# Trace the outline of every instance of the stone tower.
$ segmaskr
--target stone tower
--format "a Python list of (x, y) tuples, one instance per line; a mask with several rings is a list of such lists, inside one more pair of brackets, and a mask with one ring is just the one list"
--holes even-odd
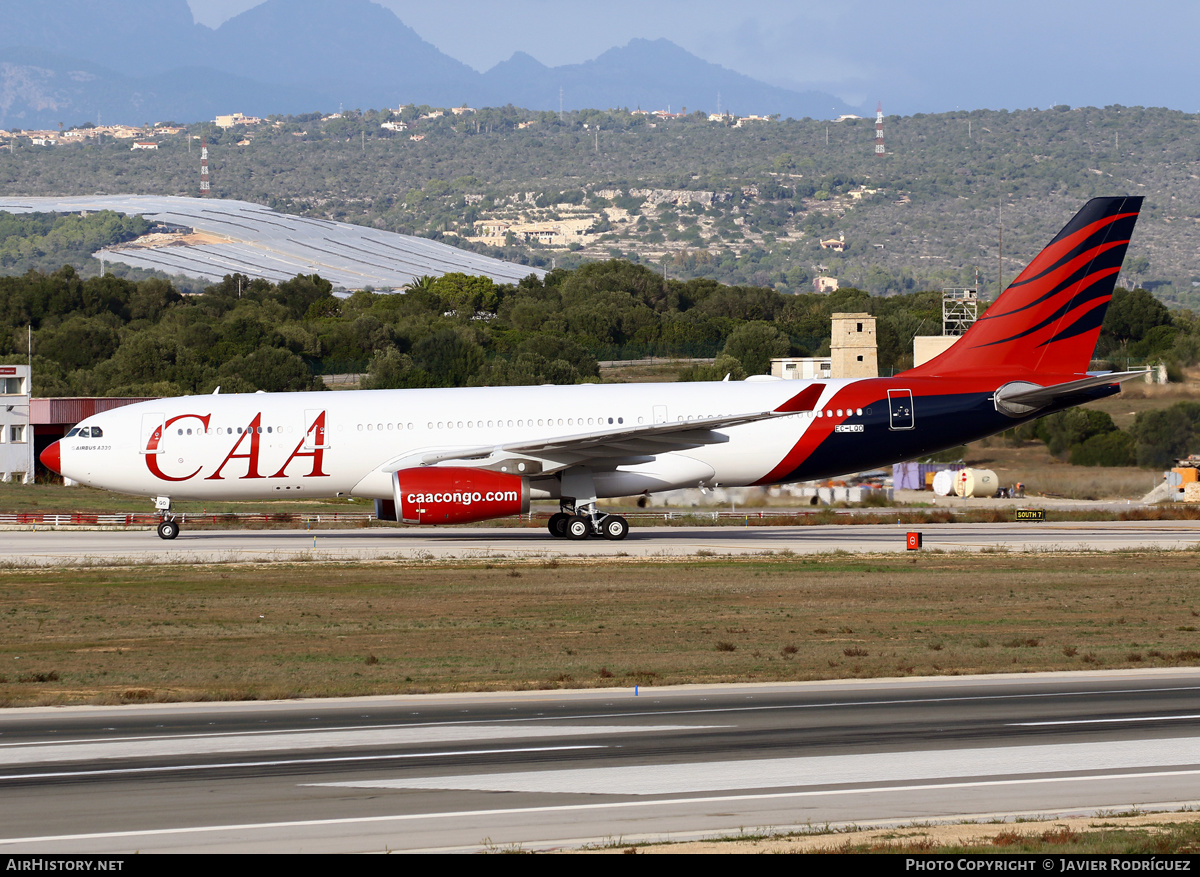
[(864, 313), (833, 313), (832, 318), (831, 351), (832, 369), (831, 378), (872, 378), (878, 376), (876, 325), (874, 317)]

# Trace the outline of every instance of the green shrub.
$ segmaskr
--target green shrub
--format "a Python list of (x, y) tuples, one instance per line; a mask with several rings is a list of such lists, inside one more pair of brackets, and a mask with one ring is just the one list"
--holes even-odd
[(1136, 464), (1136, 442), (1132, 435), (1119, 429), (1111, 432), (1095, 435), (1083, 442), (1072, 446), (1070, 453), (1070, 461), (1073, 465), (1113, 467), (1118, 466), (1130, 466)]

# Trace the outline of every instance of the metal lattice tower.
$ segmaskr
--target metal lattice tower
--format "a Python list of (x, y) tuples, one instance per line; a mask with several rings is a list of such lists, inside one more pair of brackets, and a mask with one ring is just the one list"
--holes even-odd
[(882, 158), (885, 154), (885, 150), (883, 128), (883, 117), (881, 101), (877, 105), (877, 111), (875, 129), (875, 155)]
[(978, 310), (978, 288), (944, 288), (942, 300), (943, 320), (943, 336), (961, 336), (976, 321)]
[(200, 189), (202, 197), (210, 194), (210, 181), (208, 165), (208, 155), (206, 142), (206, 138), (202, 137), (201, 160), (201, 174)]

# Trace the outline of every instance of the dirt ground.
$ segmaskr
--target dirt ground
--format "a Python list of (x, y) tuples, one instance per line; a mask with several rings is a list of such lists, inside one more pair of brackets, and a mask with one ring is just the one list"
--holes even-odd
[(1085, 816), (1040, 820), (993, 822), (964, 822), (948, 824), (913, 823), (872, 828), (861, 825), (784, 837), (758, 837), (747, 839), (723, 839), (637, 846), (617, 845), (588, 852), (607, 853), (625, 853), (633, 850), (640, 854), (742, 854), (846, 852), (848, 844), (854, 847), (897, 844), (912, 845), (931, 843), (934, 847), (926, 852), (937, 853), (936, 847), (994, 846), (999, 853), (1012, 842), (1012, 833), (1033, 838), (1064, 831), (1081, 833), (1116, 827), (1123, 829), (1141, 828), (1151, 830), (1166, 823), (1185, 824), (1200, 822), (1200, 812), (1186, 811), (1125, 816)]

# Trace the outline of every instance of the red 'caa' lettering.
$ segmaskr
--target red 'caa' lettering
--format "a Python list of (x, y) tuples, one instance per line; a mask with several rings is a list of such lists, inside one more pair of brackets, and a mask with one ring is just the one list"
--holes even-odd
[(190, 474), (182, 476), (172, 476), (162, 472), (158, 463), (159, 448), (164, 436), (165, 430), (178, 421), (191, 418), (197, 420), (207, 429), (212, 415), (183, 414), (166, 420), (164, 424), (156, 428), (147, 442), (145, 458), (147, 466), (151, 473), (160, 479), (166, 481), (186, 481), (193, 477), (200, 472), (199, 468)]
[(527, 512), (529, 508), (529, 486), (524, 478), (510, 474), (464, 467), (424, 467), (398, 471), (393, 476), (393, 493), (400, 520), (409, 523), (441, 524), (468, 523)]
[[(240, 434), (232, 449), (215, 471), (213, 475), (208, 476), (205, 480), (223, 480), (221, 473), (226, 464), (235, 459), (247, 459), (247, 474), (239, 477), (243, 479), (258, 479), (263, 477), (258, 471), (260, 440), (262, 431), (261, 422), (261, 412), (253, 418), (245, 432), (239, 430)], [(248, 437), (250, 446), (247, 453), (237, 454), (237, 450)]]
[[(290, 463), (297, 458), (311, 457), (313, 461), (311, 473), (303, 477), (328, 477), (326, 473), (322, 471), (323, 457), (325, 448), (326, 432), (325, 418), (326, 412), (322, 410), (307, 430), (305, 435), (292, 453), (272, 478), (278, 478), (285, 477), (285, 471)], [(311, 439), (311, 450), (302, 451), (302, 447)]]
[[(204, 480), (224, 480), (223, 470), (232, 460), (246, 460), (246, 474), (238, 476), (239, 480), (265, 478), (259, 471), (261, 441), (263, 433), (262, 415), (259, 411), (245, 429), (239, 429), (236, 441), (213, 473)], [(301, 477), (330, 477), (323, 469), (326, 445), (326, 411), (318, 412), (295, 448), (271, 478), (288, 478), (287, 468), (295, 461), (305, 457), (311, 459), (311, 470)], [(148, 437), (144, 455), (148, 469), (160, 480), (174, 482), (187, 481), (199, 475), (202, 467), (186, 475), (172, 475), (161, 471), (159, 458), (166, 431), (178, 421), (192, 419), (199, 421), (202, 426), (200, 433), (211, 435), (210, 424), (212, 415), (183, 414), (168, 419)], [(244, 444), (249, 446), (239, 453)], [(227, 431), (233, 436), (233, 428)]]

